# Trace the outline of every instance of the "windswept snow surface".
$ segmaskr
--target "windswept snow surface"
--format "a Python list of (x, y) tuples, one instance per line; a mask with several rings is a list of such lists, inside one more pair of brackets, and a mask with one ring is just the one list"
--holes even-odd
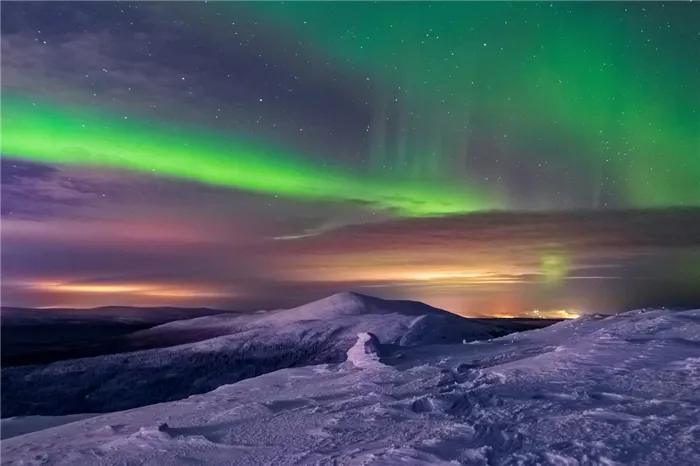
[[(2, 462), (8, 465), (193, 465), (567, 465), (700, 465), (700, 312), (645, 311), (606, 317), (586, 317), (545, 328), (472, 344), (421, 346), (394, 349), (392, 354), (381, 355), (381, 363), (358, 368), (348, 362), (281, 370), (178, 401), (108, 414), (8, 439), (2, 442)], [(392, 349), (379, 339), (382, 352)], [(360, 348), (372, 338), (364, 336)]]
[[(384, 343), (403, 346), (443, 343), (458, 343), (501, 336), (510, 333), (492, 325), (475, 322), (421, 303), (408, 301), (389, 301), (353, 293), (341, 293), (297, 308), (249, 315), (224, 314), (173, 322), (136, 333), (135, 339), (155, 339), (184, 338), (195, 342), (171, 347), (56, 362), (43, 366), (8, 367), (2, 369), (2, 417), (39, 415), (50, 416), (83, 413), (100, 413), (128, 409), (155, 403), (181, 399), (194, 394), (205, 393), (223, 385), (284, 368), (326, 363), (338, 363), (346, 360), (346, 353), (355, 343), (358, 333), (371, 332)], [(220, 335), (204, 340), (201, 335)]]
[(0, 438), (5, 439), (28, 433), (42, 430), (80, 420), (96, 416), (98, 414), (73, 414), (75, 415), (55, 416), (33, 416), (8, 418), (0, 420)]

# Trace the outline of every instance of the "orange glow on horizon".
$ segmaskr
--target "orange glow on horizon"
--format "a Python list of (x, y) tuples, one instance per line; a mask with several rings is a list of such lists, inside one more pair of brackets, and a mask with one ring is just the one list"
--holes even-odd
[(536, 272), (526, 268), (518, 267), (466, 268), (436, 269), (429, 266), (423, 267), (417, 266), (411, 267), (392, 265), (350, 264), (342, 265), (310, 267), (295, 271), (294, 279), (305, 281), (317, 281), (321, 275), (325, 282), (363, 282), (376, 284), (411, 285), (417, 282), (433, 285), (477, 285), (500, 284), (513, 284), (524, 283)]
[(28, 284), (28, 287), (43, 291), (61, 293), (84, 294), (114, 294), (125, 295), (133, 297), (188, 298), (206, 298), (229, 297), (232, 293), (225, 293), (211, 288), (176, 285), (174, 284), (134, 284), (130, 283), (108, 284), (96, 284), (66, 283), (47, 281)]
[(576, 319), (580, 317), (579, 313), (573, 310), (557, 309), (548, 309), (544, 310), (538, 309), (534, 309), (534, 310), (517, 315), (509, 314), (501, 314), (497, 313), (492, 316), (496, 318), (525, 318), (548, 319)]
[[(512, 275), (506, 276), (488, 272), (440, 272), (426, 273), (404, 273), (402, 286), (407, 294), (403, 298), (418, 300), (464, 317), (516, 319), (520, 318), (541, 319), (576, 319), (581, 313), (572, 309), (553, 308), (533, 309), (527, 299), (515, 292), (498, 289), (486, 295), (471, 294), (469, 286), (476, 283), (489, 284), (523, 283)], [(64, 305), (51, 307), (63, 307), (84, 308), (108, 305), (153, 306), (181, 305), (192, 306), (201, 306), (206, 299), (231, 298), (239, 294), (204, 285), (165, 283), (137, 283), (133, 282), (107, 283), (64, 282), (56, 280), (43, 280), (33, 282), (15, 283), (21, 287), (53, 294), (55, 299)], [(442, 285), (455, 287), (444, 296), (438, 289)], [(386, 281), (392, 284), (400, 282), (394, 275)]]
[(516, 274), (510, 274), (494, 272), (427, 272), (425, 273), (418, 273), (411, 275), (411, 279), (419, 281), (423, 281), (453, 283), (457, 282), (476, 283), (520, 283), (523, 281), (520, 275)]
[(568, 310), (559, 310), (555, 311), (551, 311), (553, 312), (555, 316), (561, 316), (561, 318), (566, 319), (576, 319), (580, 317), (580, 314), (574, 311)]

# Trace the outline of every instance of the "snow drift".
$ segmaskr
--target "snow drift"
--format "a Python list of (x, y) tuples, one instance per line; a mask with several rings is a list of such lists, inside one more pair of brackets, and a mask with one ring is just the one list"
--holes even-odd
[[(83, 465), (88, 464), (329, 465), (523, 465), (700, 465), (700, 312), (645, 311), (609, 317), (589, 317), (470, 345), (411, 346), (381, 357), (381, 365), (365, 371), (347, 363), (318, 365), (282, 370), (222, 387), (209, 393), (174, 402), (108, 414), (3, 440), (3, 464)], [(353, 348), (362, 360), (383, 346), (365, 333)]]
[(347, 351), (347, 362), (354, 367), (363, 368), (381, 367), (384, 365), (380, 363), (381, 344), (376, 336), (370, 333), (365, 332), (358, 334), (357, 342)]

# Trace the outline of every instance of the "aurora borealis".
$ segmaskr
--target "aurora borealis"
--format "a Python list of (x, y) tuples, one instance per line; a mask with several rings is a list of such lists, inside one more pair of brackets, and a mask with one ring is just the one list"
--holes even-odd
[(291, 154), (260, 145), (228, 140), (216, 135), (185, 133), (174, 128), (158, 128), (146, 123), (105, 118), (90, 112), (61, 111), (9, 96), (4, 103), (7, 117), (2, 120), (7, 135), (3, 140), (3, 151), (12, 154), (24, 154), (30, 160), (126, 169), (164, 176), (183, 178), (217, 186), (225, 186), (269, 194), (305, 199), (343, 200), (365, 202), (379, 208), (392, 209), (407, 215), (460, 213), (477, 210), (486, 204), (464, 189), (448, 189), (436, 184), (425, 186), (421, 183), (370, 177), (347, 176), (340, 170), (317, 166)]
[[(670, 222), (696, 224), (700, 198), (700, 13), (698, 3), (614, 2), (575, 3), (517, 2), (174, 2), (7, 2), (2, 9), (2, 217), (3, 305), (39, 306), (172, 304), (251, 308), (300, 302), (347, 287), (424, 300), (464, 314), (513, 314), (541, 305), (559, 309), (645, 304), (645, 299), (628, 299), (626, 290), (642, 282), (682, 293), (698, 284), (700, 262), (679, 259), (679, 236), (668, 238), (649, 230), (649, 245), (636, 238), (635, 229), (621, 226), (609, 212), (660, 208), (630, 220), (654, 231), (653, 216), (673, 212)], [(583, 210), (584, 222), (560, 235), (563, 213)], [(588, 300), (592, 282), (611, 289), (609, 300)], [(685, 238), (681, 249), (693, 258), (699, 244)], [(611, 228), (597, 243), (581, 240), (581, 233), (596, 234)]]

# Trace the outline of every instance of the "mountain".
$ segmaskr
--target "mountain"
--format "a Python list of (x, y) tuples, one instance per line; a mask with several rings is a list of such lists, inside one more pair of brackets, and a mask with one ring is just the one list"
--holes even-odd
[(471, 319), (467, 319), (446, 311), (419, 302), (402, 300), (386, 300), (351, 292), (342, 292), (296, 308), (261, 312), (245, 316), (229, 315), (219, 315), (173, 322), (133, 334), (131, 338), (134, 345), (146, 345), (163, 346), (175, 338), (180, 342), (194, 342), (219, 336), (249, 334), (250, 339), (271, 333), (303, 338), (306, 332), (335, 333), (337, 337), (348, 339), (346, 347), (359, 331), (370, 331), (376, 333), (383, 341), (406, 346), (419, 344), (455, 343), (499, 336), (516, 330), (505, 331), (497, 323), (484, 323)]
[(280, 370), (180, 400), (102, 415), (3, 440), (3, 464), (83, 465), (88, 464), (326, 465), (523, 465), (700, 465), (700, 311), (645, 310), (610, 316), (590, 316), (489, 340), (475, 340), (469, 344), (394, 346), (364, 331), (356, 338), (341, 362)]
[(3, 326), (12, 326), (65, 323), (110, 322), (137, 323), (157, 325), (180, 319), (188, 319), (215, 314), (231, 312), (207, 308), (150, 307), (109, 306), (86, 309), (60, 308), (43, 309), (23, 308), (2, 306), (0, 320)]
[[(510, 332), (493, 325), (476, 322), (417, 302), (384, 300), (354, 293), (341, 293), (297, 308), (246, 315), (223, 314), (176, 321), (131, 334), (128, 338), (132, 345), (163, 346), (169, 347), (55, 362), (44, 366), (7, 367), (2, 369), (2, 417), (108, 412), (179, 399), (213, 390), (219, 386), (284, 368), (345, 361), (347, 351), (355, 343), (358, 333), (369, 332), (377, 336), (384, 344), (403, 347), (431, 344), (449, 344), (501, 336)], [(176, 342), (189, 342), (173, 346)]]
[(134, 332), (180, 319), (187, 319), (225, 312), (218, 310), (199, 308), (194, 309), (184, 308), (156, 307), (141, 308), (116, 306), (90, 309), (34, 309), (3, 307), (0, 313), (0, 318), (2, 333), (2, 367), (31, 364), (43, 364), (64, 359), (72, 359), (124, 351), (130, 349), (130, 340), (123, 338)]

